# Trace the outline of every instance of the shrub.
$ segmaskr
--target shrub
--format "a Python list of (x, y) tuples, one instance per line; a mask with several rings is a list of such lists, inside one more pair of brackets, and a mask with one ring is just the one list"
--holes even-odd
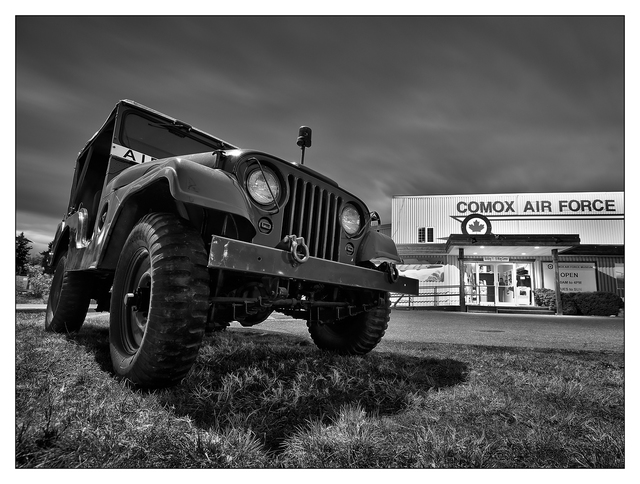
[(623, 302), (621, 298), (615, 294), (606, 292), (592, 292), (590, 293), (576, 293), (574, 298), (577, 307), (580, 314), (602, 316), (617, 315), (619, 311), (623, 306)]
[[(591, 315), (602, 316), (617, 315), (619, 311), (623, 306), (623, 302), (620, 297), (612, 293), (600, 292), (569, 293), (565, 292), (561, 293), (563, 309), (563, 314), (570, 315)], [(548, 307), (555, 312), (556, 306), (555, 291), (547, 288), (534, 289), (534, 300), (538, 306)]]
[(28, 277), (29, 282), (28, 283), (27, 294), (32, 297), (37, 298), (42, 298), (49, 295), (48, 294), (52, 278), (52, 276), (44, 273), (44, 267), (27, 264), (25, 267)]
[(555, 291), (550, 289), (544, 288), (534, 289), (534, 300), (537, 306), (548, 307), (555, 310)]

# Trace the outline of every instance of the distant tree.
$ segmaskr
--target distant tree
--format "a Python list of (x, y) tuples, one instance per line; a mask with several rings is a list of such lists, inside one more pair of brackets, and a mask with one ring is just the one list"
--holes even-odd
[(49, 262), (50, 253), (52, 249), (53, 240), (49, 242), (48, 247), (45, 251), (39, 253), (40, 258), (39, 259), (39, 265), (46, 268)]
[(39, 254), (30, 254), (29, 258), (28, 259), (28, 265), (39, 266), (41, 266), (43, 261), (43, 257), (42, 253), (37, 253)]
[(25, 237), (22, 231), (21, 234), (16, 237), (16, 274), (24, 274), (25, 270), (25, 266), (28, 262), (29, 258), (29, 253), (32, 248), (31, 241)]

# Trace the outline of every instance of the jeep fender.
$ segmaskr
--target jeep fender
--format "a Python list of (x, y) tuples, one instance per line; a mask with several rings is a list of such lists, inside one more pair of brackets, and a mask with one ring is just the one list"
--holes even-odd
[(389, 237), (374, 230), (370, 230), (364, 237), (359, 247), (355, 262), (357, 263), (379, 259), (401, 263), (403, 261), (399, 256), (394, 241)]
[(243, 189), (235, 178), (228, 173), (218, 169), (209, 168), (191, 161), (177, 159), (171, 163), (164, 170), (169, 181), (172, 194), (175, 199), (183, 202), (213, 209), (221, 212), (234, 214), (247, 219), (255, 228), (257, 224), (250, 203)]
[(105, 249), (101, 251), (99, 267), (109, 269), (115, 268), (120, 250), (134, 225), (141, 216), (147, 213), (149, 208), (159, 205), (162, 201), (155, 199), (146, 201), (143, 192), (161, 186), (169, 187), (166, 197), (170, 197), (175, 201), (191, 204), (240, 217), (249, 223), (255, 236), (256, 221), (249, 201), (243, 189), (233, 176), (219, 169), (210, 168), (186, 159), (172, 158), (172, 159), (138, 165), (125, 170), (121, 175), (113, 179), (106, 188), (110, 205), (105, 226), (106, 234), (101, 233), (99, 239), (103, 239)]
[(255, 226), (251, 206), (243, 190), (235, 178), (230, 174), (219, 169), (211, 168), (187, 159), (177, 158), (172, 158), (166, 161), (137, 165), (126, 170), (111, 182), (108, 191), (122, 189), (119, 196), (120, 203), (124, 203), (129, 196), (142, 190), (162, 179), (168, 181), (172, 197), (176, 200), (197, 205), (240, 216), (250, 221)]

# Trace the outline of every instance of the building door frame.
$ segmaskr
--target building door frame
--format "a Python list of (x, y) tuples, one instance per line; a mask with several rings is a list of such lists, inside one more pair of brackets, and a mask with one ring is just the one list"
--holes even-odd
[(530, 275), (532, 262), (528, 261), (511, 261), (507, 262), (485, 261), (465, 261), (465, 265), (472, 265), (473, 271), (464, 270), (466, 274), (471, 275), (475, 278), (471, 283), (472, 289), (472, 296), (467, 303), (488, 306), (532, 306), (531, 287), (518, 285), (518, 267), (526, 266)]

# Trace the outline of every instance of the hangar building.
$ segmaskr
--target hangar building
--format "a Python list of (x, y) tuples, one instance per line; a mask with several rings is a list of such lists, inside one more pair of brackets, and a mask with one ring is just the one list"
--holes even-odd
[(572, 192), (568, 193), (538, 193), (418, 196), (393, 196), (392, 203), (391, 235), (404, 262), (398, 268), (401, 274), (420, 279), (420, 297), (394, 297), (395, 307), (459, 307), (463, 310), (536, 307), (532, 290), (539, 288), (555, 289), (555, 263), (558, 267), (561, 291), (574, 292), (605, 291), (624, 296), (624, 192)]

